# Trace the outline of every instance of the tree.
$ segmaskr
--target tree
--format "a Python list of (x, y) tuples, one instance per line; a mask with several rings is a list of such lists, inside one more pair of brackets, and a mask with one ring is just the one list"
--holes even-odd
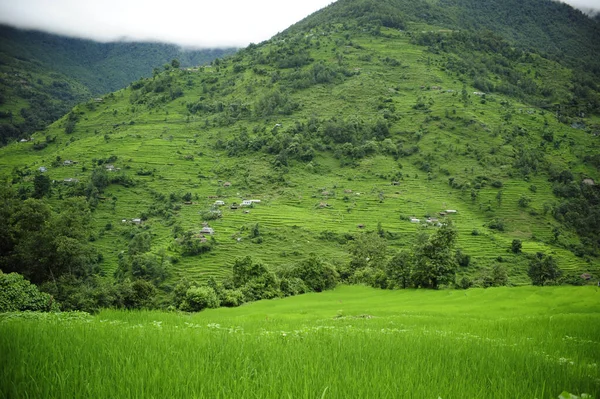
[(0, 270), (0, 312), (31, 311), (54, 311), (58, 310), (58, 305), (49, 294), (40, 292), (37, 287), (29, 282), (21, 275), (17, 273), (13, 273), (5, 274)]
[(517, 239), (514, 239), (512, 242), (511, 247), (511, 251), (514, 253), (520, 253), (522, 249), (522, 244), (521, 240)]
[(34, 178), (34, 191), (33, 196), (38, 199), (41, 198), (50, 192), (51, 186), (50, 178), (47, 175), (39, 173)]
[(145, 253), (151, 250), (151, 235), (147, 232), (142, 232), (135, 235), (132, 239), (129, 244), (128, 251), (129, 255), (133, 255)]
[(365, 233), (360, 235), (354, 240), (349, 243), (349, 251), (352, 257), (350, 264), (351, 269), (355, 270), (369, 266), (375, 268), (383, 269), (385, 264), (387, 247), (387, 243), (385, 239), (381, 238), (378, 234), (373, 232), (374, 233)]
[(171, 66), (176, 69), (178, 69), (180, 67), (180, 63), (179, 60), (175, 59), (174, 58), (171, 62)]
[(0, 253), (0, 265), (4, 271), (12, 271), (20, 273), (35, 283), (41, 283), (50, 280), (54, 280), (63, 274), (68, 273), (80, 276), (88, 274), (98, 258), (96, 252), (90, 247), (88, 239), (90, 232), (89, 224), (90, 220), (89, 208), (84, 198), (77, 197), (64, 200), (59, 214), (43, 201), (30, 198), (22, 202), (13, 203), (12, 212), (2, 233), (9, 233), (10, 241), (1, 245), (9, 251)]
[(297, 277), (304, 281), (306, 287), (313, 291), (318, 292), (333, 288), (336, 286), (339, 276), (333, 267), (325, 263), (314, 254), (310, 253), (309, 258), (302, 261), (294, 267), (291, 273), (291, 277)]
[(437, 289), (440, 284), (450, 283), (454, 281), (457, 266), (455, 256), (453, 250), (457, 236), (457, 231), (450, 222), (441, 226), (433, 235), (419, 243), (415, 246), (412, 279), (416, 287), (430, 288)]
[(537, 285), (542, 286), (557, 283), (558, 278), (562, 276), (562, 271), (558, 266), (555, 260), (550, 255), (546, 255), (540, 252), (538, 252), (530, 262), (527, 273), (531, 280), (533, 285)]
[(410, 253), (406, 251), (400, 251), (393, 256), (388, 262), (386, 266), (386, 273), (390, 281), (396, 286), (404, 289), (409, 287), (412, 283), (411, 278), (413, 259)]
[(184, 311), (193, 312), (201, 311), (206, 308), (219, 308), (220, 302), (216, 293), (212, 288), (205, 286), (195, 287), (197, 286), (191, 286), (186, 292), (185, 298), (179, 308)]

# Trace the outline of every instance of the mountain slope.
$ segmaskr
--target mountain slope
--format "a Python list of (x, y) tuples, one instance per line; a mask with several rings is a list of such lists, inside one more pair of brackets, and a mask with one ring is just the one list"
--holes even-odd
[(234, 49), (211, 49), (186, 51), (174, 45), (155, 43), (101, 43), (33, 31), (18, 30), (7, 26), (0, 26), (0, 69), (3, 78), (0, 82), (0, 92), (4, 99), (0, 106), (0, 110), (3, 114), (1, 137), (5, 143), (7, 138), (29, 133), (41, 129), (64, 114), (75, 104), (99, 95), (115, 91), (144, 76), (151, 76), (155, 68), (162, 69), (163, 65), (177, 59), (183, 67), (193, 66), (207, 63), (218, 57), (231, 53)]
[[(511, 284), (528, 284), (527, 267), (538, 252), (551, 255), (574, 282), (582, 272), (599, 275), (600, 179), (596, 115), (570, 116), (554, 103), (572, 94), (572, 69), (538, 53), (519, 50), (498, 36), (465, 31), (457, 32), (434, 26), (404, 31), (355, 19), (321, 24), (318, 20), (307, 30), (296, 27), (260, 45), (252, 45), (209, 66), (190, 70), (170, 69), (104, 97), (101, 101), (81, 104), (30, 143), (13, 144), (0, 151), (0, 171), (23, 199), (40, 191), (34, 180), (41, 174), (54, 181), (48, 201), (59, 210), (65, 197), (84, 196), (94, 209), (90, 242), (102, 255), (100, 265), (106, 273), (133, 273), (131, 267), (140, 267), (138, 252), (144, 252), (144, 265), (161, 265), (171, 273), (167, 283), (227, 276), (234, 259), (248, 255), (274, 268), (288, 269), (312, 252), (335, 266), (346, 278), (372, 283), (378, 265), (355, 272), (350, 266), (352, 242), (377, 235), (387, 243), (386, 260), (398, 251), (411, 249), (440, 222), (451, 220), (458, 230), (458, 274), (485, 283), (492, 270), (506, 269)], [(230, 208), (244, 200), (261, 200), (245, 209)], [(489, 87), (491, 92), (482, 93), (481, 84)]]

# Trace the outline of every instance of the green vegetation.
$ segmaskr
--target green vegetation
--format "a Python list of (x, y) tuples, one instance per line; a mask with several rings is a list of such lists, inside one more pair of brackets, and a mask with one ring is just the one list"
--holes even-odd
[[(0, 150), (4, 221), (2, 271), (16, 271), (37, 282), (65, 308), (95, 311), (102, 307), (198, 310), (330, 289), (339, 283), (360, 283), (380, 288), (455, 288), (592, 283), (600, 277), (600, 178), (595, 85), (582, 95), (571, 80), (578, 73), (571, 65), (492, 34), (466, 30), (455, 31), (441, 19), (425, 26), (407, 13), (401, 18), (381, 19), (396, 7), (413, 7), (390, 1), (365, 4), (358, 19), (344, 8), (357, 2), (341, 1), (267, 42), (251, 45), (235, 54), (194, 69), (175, 68), (176, 61), (97, 101), (82, 103), (27, 143), (13, 143)], [(11, 215), (26, 208), (38, 209), (45, 227), (24, 229)], [(71, 232), (57, 227), (53, 221), (68, 217), (72, 204), (85, 222)], [(38, 249), (27, 239), (31, 235), (45, 237)]]
[[(71, 396), (101, 398), (141, 396), (148, 397), (323, 397), (328, 398), (373, 397), (442, 398), (464, 397), (556, 399), (564, 390), (582, 397), (584, 393), (597, 397), (600, 390), (599, 358), (600, 294), (596, 287), (531, 287), (476, 289), (464, 291), (403, 290), (385, 291), (356, 286), (343, 286), (331, 291), (277, 300), (262, 301), (233, 309), (212, 309), (196, 314), (104, 310), (96, 316), (74, 313), (43, 314), (29, 313), (0, 315), (0, 395), (4, 397), (29, 397), (62, 398)], [(211, 296), (196, 289), (198, 303)]]
[[(175, 45), (155, 43), (129, 43), (125, 42), (103, 43), (64, 37), (35, 31), (24, 31), (0, 25), (0, 147), (15, 139), (28, 139), (33, 132), (41, 130), (64, 115), (75, 105), (96, 96), (96, 104), (102, 101), (100, 96), (127, 86), (131, 82), (143, 76), (151, 76), (155, 69), (190, 67), (208, 63), (218, 57), (232, 53), (234, 49), (183, 50)], [(75, 123), (71, 121), (65, 125), (65, 133), (72, 133)]]

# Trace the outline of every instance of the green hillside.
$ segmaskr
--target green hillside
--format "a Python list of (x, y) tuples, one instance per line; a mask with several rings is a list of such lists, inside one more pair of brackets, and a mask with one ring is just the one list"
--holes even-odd
[(185, 50), (171, 44), (124, 42), (103, 43), (72, 38), (35, 31), (28, 31), (0, 25), (0, 118), (0, 144), (4, 144), (10, 139), (17, 137), (22, 138), (35, 131), (43, 128), (69, 111), (75, 104), (88, 100), (94, 96), (105, 94), (125, 87), (134, 80), (152, 75), (155, 68), (163, 69), (163, 65), (177, 59), (182, 67), (189, 67), (208, 63), (218, 57), (232, 53), (235, 49), (219, 49)]
[[(450, 221), (457, 230), (457, 283), (464, 277), (484, 287), (499, 270), (507, 273), (509, 285), (530, 284), (527, 269), (539, 253), (552, 258), (563, 272), (563, 281), (582, 283), (581, 273), (600, 277), (600, 210), (598, 138), (599, 120), (590, 101), (584, 113), (575, 106), (582, 97), (573, 84), (576, 70), (536, 52), (520, 49), (496, 34), (456, 29), (443, 19), (414, 21), (396, 8), (396, 2), (366, 2), (376, 15), (397, 16), (403, 27), (370, 17), (368, 11), (328, 18), (330, 12), (355, 3), (341, 1), (269, 41), (249, 47), (207, 66), (185, 70), (171, 68), (152, 77), (134, 81), (129, 87), (75, 107), (69, 114), (35, 136), (34, 142), (12, 144), (0, 150), (0, 172), (7, 180), (5, 217), (3, 271), (14, 271), (31, 260), (43, 271), (46, 263), (20, 255), (28, 251), (48, 251), (33, 241), (23, 247), (15, 237), (30, 237), (28, 227), (9, 215), (38, 208), (50, 227), (41, 241), (48, 244), (58, 233), (75, 240), (88, 235), (81, 248), (92, 247), (98, 256), (80, 250), (77, 264), (93, 265), (109, 276), (154, 276), (167, 292), (183, 279), (198, 281), (229, 276), (235, 259), (248, 256), (273, 270), (286, 271), (312, 254), (337, 270), (343, 280), (386, 286), (382, 265), (400, 251), (414, 252), (441, 225)], [(62, 207), (67, 198), (82, 196), (91, 208), (88, 230), (72, 236), (64, 229)], [(357, 255), (356, 243), (384, 247), (377, 255)], [(230, 207), (245, 200), (260, 200), (247, 207)], [(598, 93), (590, 86), (585, 98), (597, 98)], [(82, 209), (72, 199), (68, 209)]]

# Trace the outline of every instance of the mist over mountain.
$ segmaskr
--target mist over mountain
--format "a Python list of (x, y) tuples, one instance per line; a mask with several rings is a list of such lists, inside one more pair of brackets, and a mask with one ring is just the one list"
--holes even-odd
[(30, 134), (62, 116), (76, 103), (125, 87), (132, 81), (143, 77), (152, 76), (156, 69), (161, 70), (175, 58), (183, 68), (207, 63), (218, 57), (232, 53), (235, 49), (183, 49), (175, 45), (160, 43), (146, 43), (126, 42), (104, 43), (72, 38), (35, 31), (22, 30), (0, 25), (0, 68), (3, 78), (0, 82), (0, 94), (4, 100), (0, 104), (0, 110), (5, 116), (0, 120), (2, 143), (7, 138)]

